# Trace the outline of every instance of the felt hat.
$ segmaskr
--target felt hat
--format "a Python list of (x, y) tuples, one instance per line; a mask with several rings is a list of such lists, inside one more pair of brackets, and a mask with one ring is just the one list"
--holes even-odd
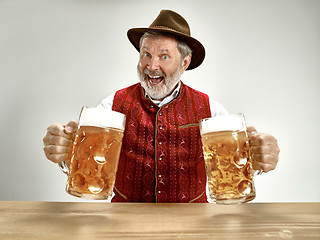
[(187, 22), (182, 16), (175, 12), (170, 10), (162, 10), (157, 17), (153, 22), (148, 28), (133, 28), (128, 30), (127, 35), (130, 41), (137, 50), (140, 51), (139, 47), (140, 39), (145, 32), (152, 31), (157, 32), (161, 32), (174, 35), (177, 39), (185, 42), (192, 50), (192, 57), (191, 62), (187, 70), (193, 69), (199, 66), (203, 61), (205, 57), (205, 50), (202, 44), (197, 40), (191, 36), (190, 30), (189, 26)]

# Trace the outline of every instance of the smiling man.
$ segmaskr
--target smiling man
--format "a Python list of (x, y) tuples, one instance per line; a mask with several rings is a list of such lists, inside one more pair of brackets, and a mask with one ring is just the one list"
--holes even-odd
[[(154, 32), (148, 32), (142, 36), (140, 43), (140, 60), (138, 66), (138, 71), (142, 87), (151, 99), (160, 100), (164, 99), (166, 96), (170, 95), (179, 82), (182, 74), (188, 67), (191, 61), (191, 49), (189, 49), (188, 54), (183, 54), (182, 50), (179, 51), (177, 39), (171, 36), (168, 36)], [(185, 45), (186, 49), (187, 45)]]
[[(171, 10), (162, 10), (153, 23), (147, 28), (134, 28), (129, 30), (127, 34), (130, 41), (140, 54), (137, 70), (141, 82), (118, 91), (100, 102), (99, 108), (110, 109), (126, 114), (126, 124), (115, 185), (115, 196), (112, 201), (123, 202), (206, 202), (206, 176), (199, 127), (199, 121), (204, 118), (228, 114), (222, 105), (212, 100), (205, 94), (185, 85), (181, 80), (181, 75), (186, 71), (197, 67), (204, 61), (205, 53), (203, 45), (190, 35), (189, 25), (183, 17)], [(67, 160), (72, 137), (77, 127), (77, 123), (72, 121), (67, 124), (54, 124), (48, 127), (47, 132), (43, 140), (45, 153), (48, 159), (56, 163)], [(275, 168), (277, 163), (279, 150), (276, 139), (269, 134), (258, 133), (251, 126), (248, 130), (251, 142), (250, 150), (252, 157), (254, 169), (261, 170), (267, 172)]]

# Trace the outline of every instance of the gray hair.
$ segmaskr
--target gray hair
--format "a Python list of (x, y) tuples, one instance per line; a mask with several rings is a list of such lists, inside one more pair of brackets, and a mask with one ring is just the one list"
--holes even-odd
[(166, 33), (157, 32), (153, 31), (147, 31), (149, 32), (145, 32), (140, 39), (139, 48), (141, 48), (142, 42), (145, 38), (150, 37), (167, 36), (171, 36), (177, 39), (178, 42), (177, 47), (181, 55), (181, 63), (184, 59), (184, 58), (188, 56), (188, 55), (192, 55), (192, 51), (190, 47), (185, 42), (180, 40), (172, 34)]

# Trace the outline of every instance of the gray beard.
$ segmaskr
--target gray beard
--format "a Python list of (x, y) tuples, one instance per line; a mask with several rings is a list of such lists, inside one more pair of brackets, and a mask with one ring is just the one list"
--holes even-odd
[(176, 86), (180, 80), (182, 73), (181, 68), (178, 68), (172, 75), (168, 76), (164, 76), (163, 83), (164, 83), (161, 87), (155, 86), (151, 86), (149, 82), (145, 77), (145, 73), (141, 73), (138, 66), (137, 71), (138, 69), (138, 74), (140, 81), (141, 85), (145, 91), (147, 95), (153, 99), (158, 100), (160, 100), (168, 96), (173, 90)]

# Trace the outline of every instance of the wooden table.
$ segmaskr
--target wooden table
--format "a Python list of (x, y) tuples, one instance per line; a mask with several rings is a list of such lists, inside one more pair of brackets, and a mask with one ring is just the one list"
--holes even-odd
[(82, 239), (195, 239), (297, 239), (320, 239), (320, 203), (253, 203), (237, 205), (193, 204), (175, 204), (113, 203), (109, 204), (101, 202), (93, 203), (31, 202), (0, 202), (0, 240), (13, 239), (59, 239), (63, 240)]

